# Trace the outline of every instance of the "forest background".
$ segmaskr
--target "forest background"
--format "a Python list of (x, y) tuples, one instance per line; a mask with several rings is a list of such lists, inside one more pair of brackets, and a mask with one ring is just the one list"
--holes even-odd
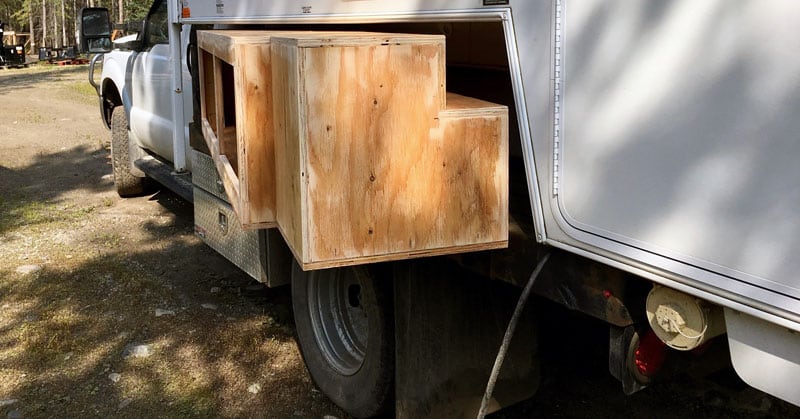
[[(78, 19), (79, 11), (84, 7), (103, 7), (108, 8), (113, 22), (120, 24), (128, 22), (142, 22), (153, 0), (0, 0), (0, 22), (4, 22), (4, 44), (24, 44), (26, 52), (35, 55), (38, 48), (63, 48), (77, 45), (76, 35), (78, 28)], [(9, 35), (10, 31), (15, 34), (14, 42)]]

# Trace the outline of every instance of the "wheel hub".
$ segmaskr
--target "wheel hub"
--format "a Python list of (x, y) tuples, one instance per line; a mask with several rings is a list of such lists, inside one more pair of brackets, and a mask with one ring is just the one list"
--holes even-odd
[(354, 375), (361, 367), (365, 357), (368, 338), (368, 322), (366, 311), (361, 303), (363, 290), (355, 269), (333, 269), (317, 275), (312, 275), (308, 283), (309, 309), (314, 335), (321, 352), (331, 367), (342, 375)]

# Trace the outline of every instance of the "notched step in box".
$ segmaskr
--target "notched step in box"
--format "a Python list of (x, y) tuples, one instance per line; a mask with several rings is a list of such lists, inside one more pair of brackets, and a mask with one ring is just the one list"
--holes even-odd
[(303, 269), (313, 269), (507, 247), (508, 236), (508, 114), (507, 107), (446, 93), (445, 68), (445, 37), (438, 35), (350, 32), (223, 31), (198, 31), (202, 131), (229, 200), (245, 229), (277, 226)]
[(336, 34), (275, 35), (271, 42), (272, 58), (278, 226), (304, 270), (506, 247), (508, 234), (508, 115), (505, 107), (445, 93), (444, 37), (423, 35), (342, 33)]

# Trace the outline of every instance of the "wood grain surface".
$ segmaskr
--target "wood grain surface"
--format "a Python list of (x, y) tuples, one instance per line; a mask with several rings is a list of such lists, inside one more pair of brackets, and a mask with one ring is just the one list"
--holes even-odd
[(272, 81), (269, 44), (265, 42), (251, 44), (239, 44), (235, 49), (234, 83), (235, 87), (235, 111), (236, 115), (239, 177), (243, 213), (239, 213), (244, 227), (251, 228), (275, 222), (275, 159), (273, 139), (274, 137), (272, 107)]
[[(273, 38), (273, 59), (284, 61), (286, 81), (275, 79), (275, 101), (293, 118), (283, 138), (287, 148), (275, 151), (292, 165), (279, 163), (279, 175), (284, 171), (299, 171), (300, 182), (279, 183), (278, 223), (304, 269), (310, 269), (504, 247), (507, 243), (507, 108), (452, 95), (453, 107), (446, 109), (443, 38), (431, 37), (405, 42), (397, 34), (388, 44), (381, 36), (363, 37), (356, 34), (335, 42), (315, 41), (312, 36)], [(292, 84), (298, 92), (281, 90), (282, 83)], [(287, 102), (278, 96), (299, 97)], [(286, 152), (298, 152), (298, 156), (282, 156)], [(291, 208), (282, 201), (291, 196)]]
[[(304, 270), (497, 248), (508, 246), (508, 112), (504, 106), (446, 93), (444, 36), (431, 35), (340, 32), (200, 31), (203, 131), (232, 203), (245, 228), (278, 227)], [(235, 125), (226, 120), (230, 95), (234, 95)], [(226, 77), (227, 66), (233, 66), (232, 87)]]
[[(214, 95), (201, 94), (201, 113), (205, 119), (211, 119), (210, 127), (217, 136), (219, 143), (218, 155), (215, 159), (216, 164), (224, 166), (224, 171), (236, 175), (229, 181), (239, 192), (228, 194), (233, 203), (232, 195), (236, 195), (235, 209), (243, 227), (249, 229), (271, 227), (276, 226), (275, 211), (275, 159), (273, 142), (272, 111), (272, 83), (270, 59), (270, 33), (262, 31), (199, 31), (198, 44), (201, 51), (200, 72), (205, 78), (212, 77), (211, 82), (201, 81), (201, 89), (214, 89)], [(226, 66), (232, 69), (232, 83), (222, 70)], [(235, 121), (225, 121), (226, 114), (235, 114)], [(214, 65), (210, 75), (208, 68), (209, 60)], [(227, 107), (232, 102), (234, 108), (233, 113)], [(218, 131), (219, 126), (226, 127), (222, 134)]]

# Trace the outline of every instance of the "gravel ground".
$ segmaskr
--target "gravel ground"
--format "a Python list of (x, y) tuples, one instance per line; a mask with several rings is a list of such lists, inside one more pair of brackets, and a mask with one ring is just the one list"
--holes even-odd
[(39, 67), (22, 70), (0, 70), (0, 417), (344, 417), (343, 413), (314, 388), (295, 345), (289, 291), (284, 287), (268, 291), (209, 249), (193, 234), (192, 207), (167, 191), (125, 200), (115, 194), (107, 148), (109, 136), (99, 117), (96, 95), (86, 81), (87, 66)]

